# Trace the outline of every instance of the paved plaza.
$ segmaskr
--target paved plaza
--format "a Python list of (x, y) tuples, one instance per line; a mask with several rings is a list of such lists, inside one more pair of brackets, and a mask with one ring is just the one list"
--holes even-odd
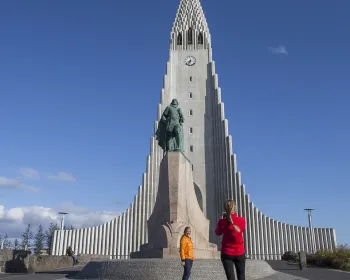
[(310, 280), (350, 280), (350, 273), (336, 270), (320, 268), (310, 267), (306, 270), (301, 271), (296, 264), (289, 264), (284, 261), (267, 261), (274, 270), (284, 273), (296, 276), (295, 280), (299, 278), (296, 277), (301, 277)]
[[(319, 268), (309, 268), (301, 272), (296, 265), (290, 265), (283, 261), (268, 261), (269, 264), (277, 271), (294, 276), (296, 277), (291, 278), (294, 280), (304, 279), (313, 280), (350, 280), (350, 273), (335, 270)], [(74, 279), (76, 274), (84, 267), (82, 266), (77, 266), (72, 268), (42, 273), (37, 273), (33, 275), (21, 274), (0, 274), (0, 280), (4, 279), (33, 280), (53, 280)], [(265, 280), (272, 280), (272, 278), (265, 278)]]
[(74, 279), (74, 276), (85, 266), (78, 266), (70, 268), (69, 268), (48, 272), (38, 273), (30, 275), (28, 274), (0, 274), (0, 280), (6, 279), (25, 280), (53, 280)]

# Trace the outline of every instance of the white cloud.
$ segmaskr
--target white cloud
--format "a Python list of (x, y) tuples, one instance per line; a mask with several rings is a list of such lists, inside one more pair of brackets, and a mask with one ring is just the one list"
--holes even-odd
[(58, 174), (56, 175), (49, 175), (48, 178), (52, 180), (68, 181), (75, 182), (76, 180), (76, 178), (70, 174), (63, 172), (58, 172)]
[(7, 211), (6, 216), (9, 220), (16, 221), (22, 221), (24, 218), (24, 213), (23, 209), (16, 207), (18, 208), (12, 208)]
[(0, 219), (3, 219), (5, 215), (5, 207), (2, 205), (0, 205)]
[(0, 177), (0, 189), (11, 189), (24, 190), (28, 190), (34, 192), (39, 192), (39, 189), (35, 187), (29, 186), (24, 184), (20, 181), (15, 179), (12, 179), (4, 177)]
[(271, 51), (272, 53), (279, 54), (288, 55), (288, 53), (286, 47), (282, 45), (275, 47), (270, 47), (268, 48), (270, 52)]
[(86, 208), (75, 206), (71, 203), (65, 203), (56, 208), (51, 208), (39, 206), (19, 207), (6, 209), (4, 205), (0, 205), (0, 224), (1, 234), (3, 235), (7, 233), (10, 238), (19, 238), (28, 224), (32, 224), (34, 233), (36, 232), (37, 226), (41, 224), (46, 230), (51, 222), (60, 225), (60, 217), (58, 214), (59, 211), (64, 211), (69, 213), (65, 218), (65, 224), (68, 226), (72, 225), (75, 228), (82, 228), (94, 226), (106, 223), (119, 216), (121, 214), (117, 212), (97, 211)]
[(29, 179), (36, 179), (36, 180), (40, 179), (40, 175), (38, 171), (32, 168), (21, 168), (20, 170), (20, 174), (25, 177)]

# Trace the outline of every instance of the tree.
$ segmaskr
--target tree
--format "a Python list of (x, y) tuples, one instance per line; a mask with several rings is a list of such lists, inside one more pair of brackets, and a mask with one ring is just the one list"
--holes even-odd
[(19, 242), (17, 238), (14, 240), (14, 247), (13, 245), (14, 249), (15, 250), (19, 250), (20, 248)]
[(37, 232), (34, 239), (35, 239), (34, 242), (35, 250), (35, 254), (41, 254), (41, 251), (43, 248), (45, 240), (45, 236), (44, 231), (42, 225), (39, 225)]
[(52, 244), (52, 240), (55, 230), (59, 230), (59, 228), (57, 224), (50, 223), (50, 225), (48, 229), (48, 230), (45, 231), (45, 240), (46, 246), (47, 246), (49, 250), (51, 250)]
[(3, 248), (7, 248), (8, 249), (12, 248), (12, 243), (9, 239), (8, 241), (8, 236), (6, 233), (3, 240)]
[(33, 234), (32, 229), (30, 224), (28, 224), (26, 229), (22, 234), (22, 242), (21, 246), (23, 250), (28, 250), (31, 244), (31, 241), (33, 237)]

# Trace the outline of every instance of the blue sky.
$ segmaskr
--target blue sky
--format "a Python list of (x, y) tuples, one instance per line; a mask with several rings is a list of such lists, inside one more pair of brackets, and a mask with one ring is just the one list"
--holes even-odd
[[(159, 101), (166, 62), (168, 58), (169, 37), (179, 0), (119, 1), (64, 0), (60, 1), (18, 1), (2, 0), (0, 4), (0, 161), (0, 202), (7, 210), (17, 207), (29, 208), (36, 206), (64, 210), (62, 204), (97, 211), (121, 212), (128, 206), (136, 193), (144, 172)], [(244, 183), (256, 206), (269, 216), (288, 223), (307, 225), (307, 217), (302, 208), (314, 206), (314, 225), (318, 227), (336, 227), (338, 243), (350, 243), (350, 223), (347, 213), (350, 194), (349, 182), (350, 132), (348, 128), (350, 119), (350, 39), (348, 35), (350, 2), (345, 0), (321, 1), (308, 0), (282, 1), (269, 0), (262, 1), (202, 0), (212, 38), (213, 53), (233, 144)], [(41, 189), (36, 192), (26, 186)]]

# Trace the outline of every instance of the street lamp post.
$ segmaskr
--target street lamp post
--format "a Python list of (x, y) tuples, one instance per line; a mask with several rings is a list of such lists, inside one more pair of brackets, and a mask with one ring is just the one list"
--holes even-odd
[(314, 232), (312, 224), (312, 211), (316, 209), (310, 208), (305, 208), (304, 210), (308, 212), (309, 231), (310, 232), (311, 242), (311, 246), (312, 248), (311, 253), (316, 253), (316, 249), (315, 238)]
[[(5, 242), (4, 236), (1, 236), (1, 244), (0, 249), (4, 249), (4, 240)], [(1, 231), (0, 233), (2, 233)]]
[(61, 232), (64, 228), (64, 221), (65, 215), (69, 214), (65, 212), (59, 212), (58, 214), (62, 215), (61, 216)]
[(61, 228), (60, 233), (59, 250), (58, 255), (64, 254), (63, 253), (63, 237), (64, 223), (65, 215), (69, 214), (66, 212), (60, 212), (57, 214), (61, 215)]

